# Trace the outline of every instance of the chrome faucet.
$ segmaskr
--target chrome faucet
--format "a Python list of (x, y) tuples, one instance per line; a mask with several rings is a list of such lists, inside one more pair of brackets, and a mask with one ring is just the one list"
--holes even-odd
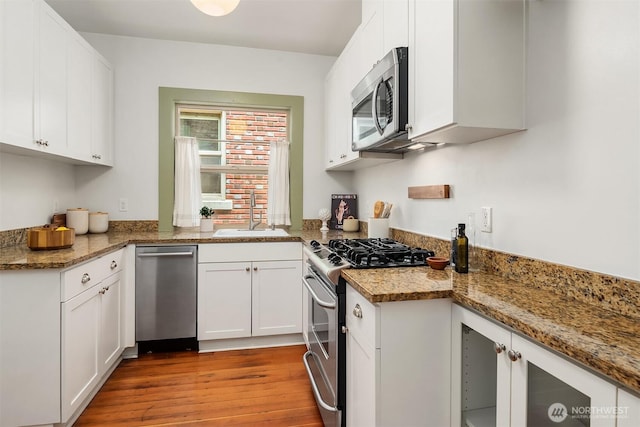
[(253, 210), (256, 205), (255, 195), (254, 190), (251, 190), (250, 197), (250, 205), (249, 216), (250, 214), (249, 223), (249, 230), (254, 230), (262, 221), (262, 212), (259, 212), (259, 220), (258, 222), (254, 222), (254, 212)]

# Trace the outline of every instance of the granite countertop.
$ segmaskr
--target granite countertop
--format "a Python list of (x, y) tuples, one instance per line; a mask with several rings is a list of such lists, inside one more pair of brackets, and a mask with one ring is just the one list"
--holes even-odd
[[(201, 233), (196, 229), (187, 229), (186, 231), (174, 232), (142, 231), (120, 232), (110, 232), (99, 234), (76, 235), (72, 248), (53, 250), (31, 250), (24, 244), (0, 248), (0, 270), (23, 270), (57, 268), (67, 268), (126, 246), (128, 244), (189, 244), (212, 243), (263, 242), (298, 241), (320, 237), (320, 232), (290, 232), (290, 236), (282, 237), (213, 237), (211, 232)], [(331, 232), (330, 236), (338, 236), (338, 232)]]
[(458, 274), (448, 267), (440, 272), (426, 267), (396, 269), (342, 270), (342, 276), (371, 303), (420, 299), (451, 298), (462, 305), (475, 310), (506, 325), (522, 335), (529, 337), (640, 393), (640, 319), (620, 314), (546, 289), (542, 289), (493, 275), (477, 272)]
[[(456, 274), (450, 268), (440, 271), (425, 267), (409, 268), (351, 269), (342, 270), (342, 276), (371, 303), (422, 299), (449, 298), (500, 322), (516, 331), (537, 341), (640, 393), (640, 322), (637, 317), (624, 315), (556, 292), (499, 276), (483, 273)], [(201, 233), (197, 230), (177, 232), (112, 232), (77, 236), (72, 248), (47, 251), (31, 251), (26, 244), (0, 248), (0, 270), (26, 270), (52, 268), (66, 268), (132, 244), (182, 244), (254, 242), (303, 241), (317, 240), (323, 243), (333, 238), (352, 238), (365, 237), (357, 233), (307, 231), (291, 232), (289, 237), (214, 238), (211, 233)]]

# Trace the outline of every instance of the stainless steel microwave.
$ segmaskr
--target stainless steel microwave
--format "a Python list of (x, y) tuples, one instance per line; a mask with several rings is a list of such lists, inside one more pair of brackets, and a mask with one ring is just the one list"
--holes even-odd
[(411, 143), (408, 138), (407, 131), (408, 109), (408, 47), (399, 47), (393, 49), (380, 60), (367, 74), (351, 92), (352, 108), (352, 151), (405, 152)]

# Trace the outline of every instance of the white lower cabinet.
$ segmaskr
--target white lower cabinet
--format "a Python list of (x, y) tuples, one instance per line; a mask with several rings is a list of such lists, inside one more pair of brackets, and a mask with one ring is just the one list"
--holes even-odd
[(125, 322), (123, 307), (126, 280), (124, 248), (66, 270), (47, 269), (0, 272), (0, 320), (2, 336), (0, 351), (0, 425), (4, 427), (39, 425), (65, 424), (73, 422), (120, 360), (124, 346), (123, 334)]
[(616, 408), (616, 386), (608, 382), (559, 355), (467, 309), (454, 305), (452, 319), (452, 426), (471, 426), (475, 427), (492, 426), (554, 426), (561, 422), (565, 425), (600, 427), (616, 425), (616, 415), (590, 416), (590, 412), (609, 414)]
[(618, 389), (618, 405), (616, 409), (617, 417), (617, 427), (637, 427), (640, 419), (640, 398), (623, 389)]
[(448, 426), (450, 422), (450, 341), (451, 301), (447, 299), (389, 302), (372, 304), (350, 286), (347, 286), (346, 302), (347, 352), (347, 398), (346, 409), (347, 425), (351, 427), (396, 426)]
[[(302, 333), (302, 289), (300, 283), (302, 272), (302, 255), (301, 244), (296, 242), (283, 242), (281, 243), (250, 243), (208, 244), (199, 246), (198, 285), (198, 341), (202, 341), (298, 334)], [(206, 351), (207, 346), (201, 344), (200, 348)], [(243, 345), (252, 346), (245, 341)]]
[(69, 420), (92, 393), (105, 375), (119, 358), (123, 349), (121, 334), (122, 310), (121, 306), (122, 278), (123, 273), (119, 264), (123, 251), (119, 251), (115, 256), (100, 258), (65, 274), (65, 289), (70, 288), (80, 272), (80, 282), (84, 281), (88, 284), (95, 283), (87, 289), (61, 303), (62, 324), (61, 331), (62, 359), (61, 379), (62, 399), (62, 421)]

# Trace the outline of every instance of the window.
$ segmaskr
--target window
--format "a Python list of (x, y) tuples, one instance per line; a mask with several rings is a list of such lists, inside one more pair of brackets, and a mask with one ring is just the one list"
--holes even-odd
[[(174, 173), (175, 162), (176, 110), (178, 104), (203, 105), (219, 105), (230, 106), (236, 109), (261, 109), (265, 107), (288, 112), (288, 129), (290, 145), (289, 173), (290, 179), (290, 201), (292, 230), (302, 230), (303, 203), (304, 96), (228, 91), (195, 89), (172, 87), (159, 87), (158, 92), (159, 111), (158, 116), (158, 208), (157, 206), (158, 231), (172, 231), (175, 178)], [(217, 211), (216, 216), (222, 211)]]
[(188, 136), (197, 138), (201, 163), (201, 180), (203, 204), (216, 210), (215, 223), (240, 224), (249, 222), (249, 207), (251, 190), (256, 194), (256, 206), (253, 211), (256, 218), (261, 214), (266, 222), (268, 186), (269, 144), (273, 141), (288, 141), (288, 111), (276, 109), (233, 109), (216, 106), (189, 104), (176, 104), (176, 136)]

